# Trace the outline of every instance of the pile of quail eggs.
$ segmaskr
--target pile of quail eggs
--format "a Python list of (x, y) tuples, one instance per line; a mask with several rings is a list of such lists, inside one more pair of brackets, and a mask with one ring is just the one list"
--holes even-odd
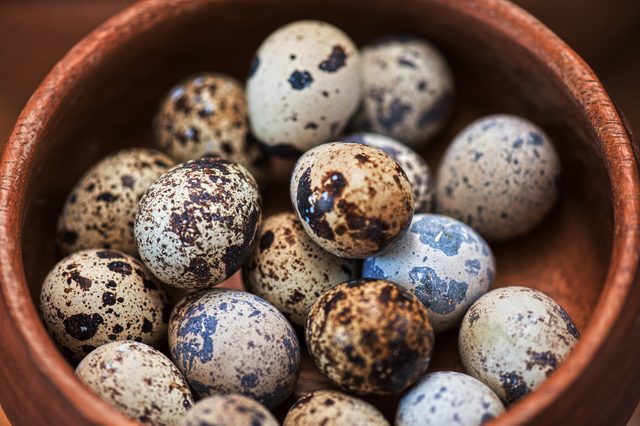
[[(279, 28), (264, 40), (252, 58), (245, 87), (232, 77), (221, 73), (201, 73), (177, 83), (162, 101), (153, 125), (157, 147), (120, 150), (91, 167), (70, 192), (58, 221), (58, 246), (63, 256), (43, 282), (40, 303), (44, 323), (62, 352), (75, 364), (77, 377), (92, 391), (132, 419), (153, 425), (278, 425), (270, 410), (289, 402), (299, 377), (302, 351), (308, 351), (317, 368), (335, 387), (300, 396), (283, 419), (285, 425), (389, 425), (384, 415), (360, 396), (396, 394), (400, 401), (395, 416), (396, 425), (478, 425), (493, 418), (541, 384), (566, 357), (580, 336), (564, 309), (545, 294), (527, 287), (509, 286), (495, 289), (496, 263), (489, 243), (526, 235), (544, 219), (556, 201), (560, 160), (549, 137), (529, 120), (511, 115), (490, 115), (470, 123), (450, 143), (434, 177), (420, 154), (452, 115), (455, 94), (453, 76), (443, 55), (426, 40), (410, 37), (383, 37), (359, 49), (343, 31), (323, 21), (298, 21)], [(438, 333), (459, 328), (459, 350), (465, 373), (449, 371), (427, 373)], [(262, 188), (277, 192), (280, 174), (288, 184), (292, 207), (263, 218)], [(215, 287), (241, 270), (246, 291)]]

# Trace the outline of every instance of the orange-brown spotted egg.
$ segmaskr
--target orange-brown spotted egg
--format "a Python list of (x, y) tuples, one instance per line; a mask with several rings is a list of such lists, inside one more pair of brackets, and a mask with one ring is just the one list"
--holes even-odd
[(244, 89), (236, 79), (228, 75), (217, 73), (201, 73), (186, 78), (173, 87), (162, 102), (154, 123), (157, 145), (178, 161), (183, 162), (214, 154), (238, 162), (244, 166), (259, 180), (264, 179), (266, 160), (265, 154), (258, 144), (248, 134), (247, 106)]
[(359, 394), (397, 394), (411, 386), (426, 370), (430, 363), (434, 342), (434, 333), (425, 307), (412, 293), (389, 281), (360, 279), (339, 285), (325, 293), (311, 308), (306, 324), (306, 340), (309, 351), (317, 366), (331, 381), (347, 391)]
[(337, 257), (324, 250), (311, 239), (304, 230), (295, 213), (285, 212), (268, 217), (263, 223), (254, 252), (243, 269), (244, 283), (248, 290), (272, 303), (295, 324), (304, 325), (308, 311), (317, 298), (334, 286), (355, 278), (357, 273), (357, 267), (354, 261)]
[(296, 164), (290, 184), (290, 193), (293, 205), (305, 229), (312, 239), (324, 249), (340, 257), (359, 259), (378, 254), (396, 244), (406, 232), (412, 219), (414, 208), (414, 197), (411, 184), (401, 166), (382, 150), (357, 143), (334, 142), (321, 145), (305, 153)]

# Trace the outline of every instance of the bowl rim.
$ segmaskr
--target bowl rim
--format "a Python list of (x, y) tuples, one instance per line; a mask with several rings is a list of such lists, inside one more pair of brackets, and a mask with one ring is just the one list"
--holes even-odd
[[(27, 355), (19, 360), (18, 351), (2, 350), (0, 368), (5, 377), (11, 376), (10, 366), (27, 361), (30, 371), (39, 373), (32, 382), (52, 386), (70, 403), (64, 409), (78, 420), (87, 423), (134, 424), (87, 390), (73, 375), (73, 370), (56, 348), (40, 320), (38, 312), (29, 294), (22, 261), (22, 232), (26, 190), (36, 152), (46, 138), (46, 131), (62, 104), (70, 98), (83, 77), (94, 72), (124, 45), (156, 26), (204, 5), (232, 0), (149, 0), (133, 4), (106, 21), (77, 44), (55, 65), (29, 100), (19, 117), (2, 155), (0, 166), (0, 260), (0, 335), (19, 337)], [(632, 292), (638, 293), (638, 270), (640, 253), (640, 181), (633, 137), (604, 88), (588, 65), (579, 56), (544, 25), (519, 7), (502, 0), (415, 0), (426, 8), (433, 4), (463, 15), (512, 38), (563, 81), (580, 110), (585, 114), (596, 139), (600, 142), (612, 192), (614, 231), (611, 257), (604, 286), (592, 316), (578, 344), (567, 359), (539, 389), (510, 408), (506, 414), (495, 420), (495, 424), (518, 424), (532, 421), (578, 381), (581, 371), (599, 355), (606, 340), (613, 332)], [(14, 421), (19, 419), (20, 408), (9, 405), (19, 400), (2, 395), (7, 413)], [(626, 322), (629, 331), (640, 327), (632, 320)], [(637, 398), (640, 390), (634, 390), (632, 398)], [(639, 316), (636, 302), (634, 318)]]

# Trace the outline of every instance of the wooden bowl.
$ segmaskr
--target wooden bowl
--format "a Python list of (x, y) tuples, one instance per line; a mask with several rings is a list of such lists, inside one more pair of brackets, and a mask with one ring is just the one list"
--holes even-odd
[[(640, 191), (636, 147), (623, 120), (595, 75), (575, 53), (538, 21), (514, 5), (498, 0), (326, 0), (322, 1), (266, 0), (171, 0), (139, 2), (105, 23), (77, 45), (56, 65), (30, 100), (17, 123), (2, 157), (0, 195), (0, 357), (1, 403), (14, 423), (102, 424), (130, 422), (83, 387), (48, 336), (40, 320), (36, 304), (42, 279), (58, 259), (54, 244), (55, 222), (65, 196), (79, 176), (102, 156), (124, 146), (151, 145), (150, 122), (160, 99), (178, 79), (198, 70), (212, 70), (230, 73), (243, 80), (251, 57), (259, 42), (279, 25), (301, 18), (324, 19), (341, 27), (360, 44), (385, 33), (423, 34), (441, 47), (454, 68), (459, 94), (454, 118), (425, 154), (433, 168), (451, 137), (472, 119), (487, 113), (508, 112), (524, 115), (542, 126), (556, 142), (564, 167), (560, 201), (545, 223), (525, 238), (494, 246), (498, 264), (497, 285), (520, 284), (544, 290), (566, 308), (582, 332), (582, 339), (571, 355), (539, 389), (510, 408), (495, 424), (538, 423), (595, 424), (626, 421), (639, 397), (640, 289), (638, 285)], [(433, 369), (461, 369), (456, 346), (456, 332), (438, 336)], [(306, 358), (296, 394), (328, 385)], [(265, 204), (269, 212), (289, 208), (286, 191), (273, 187), (265, 189)], [(393, 416), (394, 401), (378, 402), (388, 416)], [(229, 285), (240, 285), (237, 277)]]

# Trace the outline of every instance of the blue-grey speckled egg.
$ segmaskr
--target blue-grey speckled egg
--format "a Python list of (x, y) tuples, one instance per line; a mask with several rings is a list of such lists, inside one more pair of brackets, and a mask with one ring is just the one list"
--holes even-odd
[(256, 138), (269, 147), (274, 155), (281, 157), (296, 157), (312, 147), (336, 137), (344, 128), (360, 102), (362, 89), (359, 53), (356, 46), (344, 32), (330, 24), (320, 21), (304, 20), (288, 24), (278, 29), (265, 39), (253, 58), (246, 88), (251, 129)]
[(461, 360), (468, 373), (482, 381), (507, 403), (512, 403), (534, 390), (549, 376), (568, 355), (579, 338), (579, 333), (571, 318), (561, 306), (542, 292), (526, 287), (511, 286), (497, 289), (486, 294), (475, 302), (467, 312), (462, 322), (458, 341)]
[(494, 281), (495, 271), (495, 260), (487, 243), (470, 227), (454, 219), (444, 216), (428, 214), (416, 214), (408, 232), (396, 246), (378, 256), (367, 258), (363, 266), (363, 278), (379, 278), (392, 281), (412, 291), (428, 309), (430, 318), (435, 331), (440, 332), (447, 330), (459, 324), (468, 307), (488, 290)]
[(200, 397), (220, 393), (239, 393), (255, 399), (269, 407), (277, 406), (291, 393), (296, 382), (300, 366), (300, 353), (298, 340), (292, 327), (285, 318), (275, 307), (259, 297), (246, 292), (218, 288), (199, 291), (188, 296), (175, 307), (169, 323), (169, 347), (172, 358), (187, 379), (190, 385)]
[(431, 211), (432, 207), (435, 189), (435, 184), (430, 171), (429, 167), (423, 158), (409, 147), (389, 137), (383, 135), (372, 133), (356, 133), (345, 138), (344, 142), (351, 142), (360, 143), (380, 149), (393, 158), (402, 168), (406, 174), (412, 186), (413, 190), (416, 213), (427, 213)]
[(439, 168), (437, 178), (436, 212), (458, 218), (473, 227), (490, 241), (504, 240), (528, 233), (547, 216), (557, 197), (557, 182), (561, 168), (559, 159), (551, 140), (540, 128), (523, 118), (511, 115), (490, 115), (477, 120), (469, 125), (458, 134), (447, 149)]
[(453, 424), (472, 426), (478, 426), (495, 418), (505, 411), (503, 404), (495, 393), (480, 381), (472, 377), (461, 373), (449, 371), (434, 372), (427, 375), (401, 399), (396, 416), (396, 426), (447, 426)]
[(427, 41), (410, 37), (386, 37), (375, 42), (362, 49), (362, 69), (364, 89), (364, 97), (363, 102), (367, 124), (373, 131), (390, 136), (416, 149), (422, 149), (437, 131), (443, 126), (451, 113), (454, 95), (454, 84), (452, 74), (442, 54)]

